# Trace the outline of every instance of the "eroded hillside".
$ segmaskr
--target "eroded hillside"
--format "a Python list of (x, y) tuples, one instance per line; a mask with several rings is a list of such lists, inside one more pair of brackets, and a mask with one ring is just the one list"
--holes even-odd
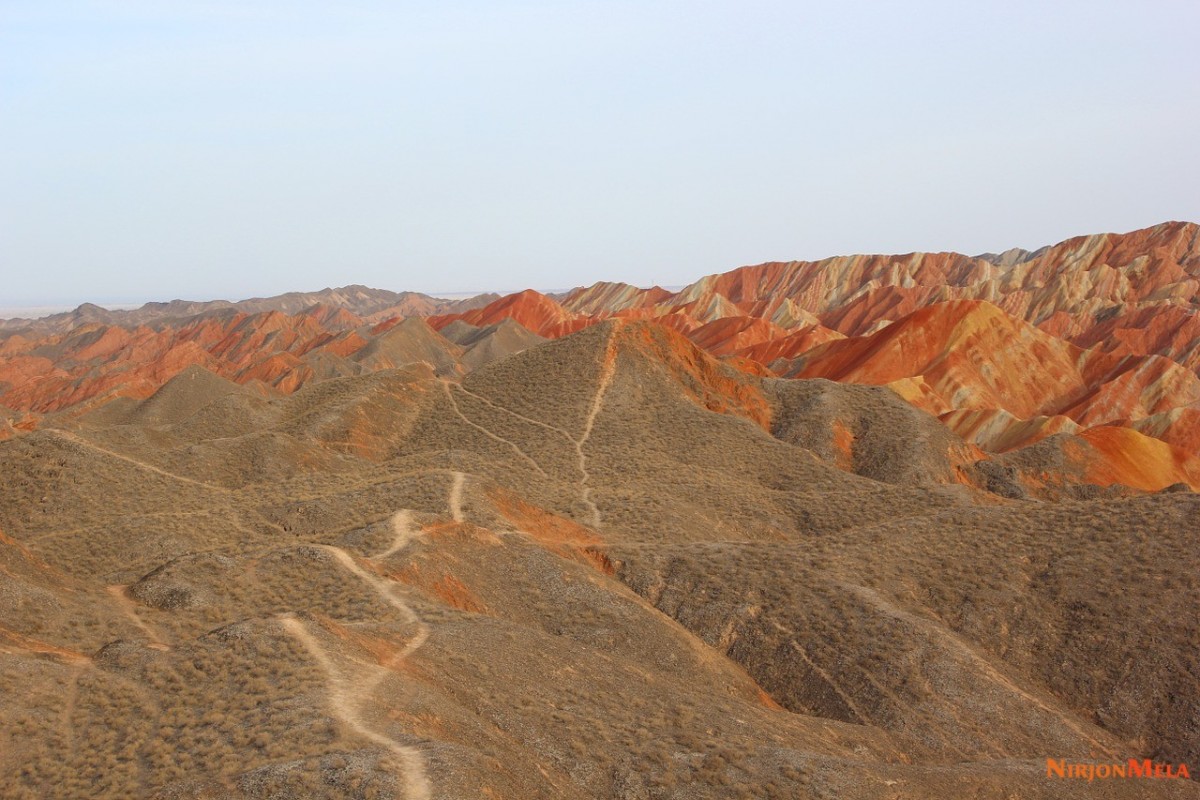
[[(781, 378), (709, 355), (669, 325), (607, 320), (545, 344), (484, 317), (460, 325), (378, 330), (371, 369), (344, 368), (360, 352), (323, 357), (330, 373), (282, 395), (199, 363), (140, 398), (133, 394), (50, 414), (0, 446), (0, 784), (10, 797), (666, 798), (1198, 797), (1191, 781), (1066, 781), (1046, 778), (1046, 757), (1108, 762), (1135, 757), (1195, 763), (1200, 755), (1197, 603), (1197, 495), (1100, 488), (1085, 471), (1051, 470), (1047, 441), (992, 459), (932, 416), (885, 389)], [(463, 355), (487, 342), (495, 351), (463, 370)]]

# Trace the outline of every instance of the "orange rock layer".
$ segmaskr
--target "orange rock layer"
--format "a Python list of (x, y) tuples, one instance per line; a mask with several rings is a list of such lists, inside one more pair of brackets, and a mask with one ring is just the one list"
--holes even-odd
[[(459, 371), (462, 349), (436, 334), (456, 322), (483, 328), (510, 319), (541, 337), (559, 338), (606, 319), (647, 320), (658, 327), (634, 326), (641, 347), (688, 373), (677, 377), (705, 407), (745, 416), (766, 427), (770, 417), (762, 394), (695, 355), (705, 350), (739, 375), (814, 378), (889, 386), (911, 403), (937, 416), (962, 437), (992, 451), (1013, 450), (1058, 434), (1079, 437), (1079, 447), (1116, 471), (1093, 470), (1096, 480), (1125, 477), (1142, 487), (1159, 481), (1136, 473), (1135, 463), (1176, 463), (1171, 475), (1191, 475), (1180, 458), (1200, 453), (1200, 226), (1173, 222), (1130, 233), (1078, 237), (1035, 252), (973, 257), (951, 253), (845, 256), (814, 262), (773, 262), (708, 276), (678, 291), (602, 282), (555, 298), (528, 289), (458, 313), (430, 316), (417, 330), (395, 313), (358, 316), (343, 306), (314, 305), (298, 311), (249, 313), (231, 308), (126, 327), (86, 321), (62, 333), (29, 327), (0, 333), (0, 439), (35, 427), (41, 414), (92, 408), (115, 397), (145, 398), (187, 367), (197, 366), (266, 392), (291, 392), (318, 378), (379, 370), (419, 359), (442, 373)], [(1169, 451), (1156, 452), (1142, 440), (1164, 443)]]

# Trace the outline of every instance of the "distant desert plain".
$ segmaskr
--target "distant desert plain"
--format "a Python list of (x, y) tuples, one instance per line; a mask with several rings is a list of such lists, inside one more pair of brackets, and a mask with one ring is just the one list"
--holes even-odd
[(450, 299), (356, 286), (232, 302), (164, 302), (117, 310), (88, 305), (46, 317), (0, 320), (0, 798), (360, 798), (534, 800), (1200, 798), (1200, 237), (1200, 225), (1170, 222), (1130, 233), (1083, 236), (1034, 251), (860, 255), (742, 267), (674, 290), (605, 283), (568, 291)]

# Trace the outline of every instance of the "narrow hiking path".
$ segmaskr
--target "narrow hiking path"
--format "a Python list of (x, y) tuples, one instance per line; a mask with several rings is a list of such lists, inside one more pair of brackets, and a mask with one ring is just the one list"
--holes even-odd
[(75, 728), (72, 721), (78, 702), (79, 688), (79, 681), (87, 665), (80, 664), (73, 667), (66, 692), (64, 704), (59, 716), (58, 727), (60, 733), (63, 737), (68, 752), (73, 752), (75, 744)]
[(443, 382), (443, 386), (452, 408), (457, 416), (468, 425), (494, 440), (503, 443), (511, 448), (536, 471), (543, 477), (547, 477), (547, 474), (537, 462), (531, 457), (517, 444), (495, 433), (470, 419), (463, 413), (453, 395), (448, 382)]
[[(362, 711), (374, 699), (373, 694), (388, 677), (395, 674), (395, 669), (424, 644), (430, 633), (429, 628), (409, 606), (395, 594), (395, 584), (363, 568), (350, 552), (334, 545), (316, 545), (331, 555), (341, 566), (376, 592), (383, 601), (400, 613), (406, 623), (415, 627), (417, 631), (402, 648), (380, 665), (363, 665), (369, 674), (353, 676), (338, 668), (330, 654), (310, 632), (302, 620), (289, 613), (279, 618), (285, 630), (303, 646), (321, 666), (327, 677), (329, 705), (336, 716), (357, 734), (385, 748), (393, 754), (403, 770), (404, 797), (408, 800), (430, 800), (432, 793), (423, 758), (417, 748), (404, 744), (371, 727)], [(393, 514), (391, 521), (395, 537), (390, 546), (374, 558), (383, 558), (399, 552), (421, 533), (412, 519), (412, 512), (406, 509)], [(460, 496), (464, 473), (456, 472), (451, 491), (451, 513), (455, 512), (460, 501), (453, 499), (456, 489)]]
[(386, 549), (370, 557), (373, 560), (384, 559), (405, 548), (416, 538), (422, 535), (422, 529), (416, 525), (412, 518), (412, 511), (405, 509), (395, 513), (390, 520), (394, 538)]
[(590, 515), (589, 525), (594, 528), (599, 528), (601, 523), (601, 515), (598, 507), (591, 498), (590, 474), (587, 467), (587, 458), (584, 447), (591, 435), (596, 419), (603, 404), (604, 397), (612, 381), (615, 371), (615, 354), (612, 349), (615, 330), (609, 336), (605, 349), (599, 382), (585, 421), (584, 429), (579, 439), (575, 441), (579, 470), (581, 477), (579, 485), (581, 502), (588, 507)]
[(406, 603), (397, 597), (393, 591), (394, 583), (369, 572), (361, 567), (353, 556), (344, 549), (331, 545), (316, 545), (331, 554), (345, 569), (353, 574), (374, 590), (383, 601), (398, 611), (406, 621), (417, 628), (417, 632), (402, 651), (404, 657), (419, 648), (428, 638), (429, 629)]
[[(605, 346), (598, 383), (585, 417), (582, 432), (575, 437), (565, 429), (528, 417), (467, 389), (460, 383), (452, 384), (460, 391), (495, 409), (525, 422), (553, 432), (565, 438), (575, 451), (577, 469), (579, 474), (578, 487), (580, 503), (587, 508), (587, 524), (594, 528), (599, 528), (602, 522), (602, 515), (597, 505), (592, 499), (591, 475), (588, 468), (588, 460), (585, 447), (590, 438), (615, 373), (614, 329), (610, 334)], [(464, 422), (488, 436), (511, 447), (543, 476), (548, 474), (519, 445), (494, 433), (466, 417), (455, 399), (450, 380), (442, 382), (454, 411)]]
[[(417, 749), (406, 745), (372, 728), (363, 717), (361, 709), (370, 698), (370, 693), (383, 678), (377, 677), (366, 685), (356, 686), (343, 675), (325, 649), (309, 631), (301, 620), (291, 615), (284, 615), (280, 621), (285, 630), (303, 646), (321, 667), (327, 676), (329, 706), (335, 715), (349, 728), (360, 736), (390, 751), (402, 767), (402, 782), (406, 800), (429, 800), (432, 796), (422, 757)], [(380, 671), (389, 672), (385, 667), (376, 667)]]
[(169, 472), (151, 464), (146, 463), (96, 444), (68, 431), (60, 429), (46, 429), (47, 431), (60, 438), (82, 447), (97, 451), (168, 478), (192, 484), (210, 490), (229, 494), (231, 490), (221, 486), (200, 481), (184, 476)]
[(509, 414), (515, 418), (561, 435), (570, 443), (574, 444), (576, 440), (570, 433), (559, 427), (531, 418), (497, 403), (482, 395), (471, 391), (459, 382), (453, 385), (464, 393), (499, 411)]
[(150, 641), (150, 647), (161, 650), (169, 650), (170, 646), (164, 639), (156, 628), (142, 619), (133, 600), (125, 593), (129, 586), (123, 585), (112, 585), (104, 588), (113, 597), (120, 611), (143, 632)]

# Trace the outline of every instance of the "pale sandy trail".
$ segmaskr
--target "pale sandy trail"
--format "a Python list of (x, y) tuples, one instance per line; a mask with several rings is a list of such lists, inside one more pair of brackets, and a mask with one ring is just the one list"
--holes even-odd
[(490, 406), (523, 421), (546, 429), (559, 434), (566, 438), (570, 443), (574, 444), (576, 440), (571, 434), (561, 428), (529, 417), (521, 414), (467, 389), (460, 382), (453, 385), (469, 396), (473, 397)]
[(170, 647), (155, 628), (143, 620), (138, 612), (134, 603), (125, 592), (128, 586), (122, 585), (106, 586), (106, 591), (114, 598), (118, 607), (126, 617), (132, 621), (147, 637), (150, 641), (150, 646), (156, 649), (166, 650)]
[(462, 498), (465, 480), (465, 473), (455, 470), (453, 482), (451, 486), (449, 497), (449, 506), (452, 519), (457, 523), (462, 523), (464, 519), (462, 508)]
[(425, 773), (424, 761), (416, 748), (407, 746), (371, 728), (364, 720), (359, 709), (369, 699), (370, 691), (376, 687), (380, 679), (373, 680), (368, 687), (353, 687), (342, 677), (339, 670), (320, 644), (309, 632), (302, 621), (291, 615), (286, 615), (279, 619), (286, 631), (304, 646), (327, 674), (329, 689), (329, 702), (331, 709), (349, 728), (362, 737), (385, 748), (395, 756), (403, 771), (404, 796), (409, 800), (431, 800), (431, 788)]
[(422, 533), (421, 529), (413, 522), (411, 510), (405, 509), (395, 513), (390, 520), (394, 538), (388, 548), (375, 555), (371, 556), (372, 559), (384, 559), (403, 549)]
[[(584, 448), (590, 436), (615, 372), (615, 356), (613, 349), (615, 329), (606, 343), (599, 381), (585, 420), (582, 434), (577, 438), (561, 428), (527, 417), (468, 390), (460, 384), (454, 384), (458, 389), (488, 405), (526, 422), (560, 434), (568, 440), (575, 449), (578, 469), (580, 474), (579, 487), (581, 502), (588, 508), (588, 522), (594, 528), (598, 528), (602, 521), (599, 508), (591, 498), (590, 474), (587, 467), (587, 458)], [(466, 418), (454, 401), (448, 381), (445, 385), (456, 413), (471, 426), (478, 428), (491, 437), (509, 445), (535, 466), (542, 475), (546, 474), (535, 461), (522, 451), (515, 443), (497, 436)]]
[(83, 447), (94, 450), (166, 477), (196, 485), (211, 490), (226, 493), (232, 490), (216, 485), (207, 483), (173, 473), (167, 471), (155, 466), (100, 446), (84, 439), (71, 432), (59, 429), (45, 429), (61, 438)]
[(405, 658), (420, 647), (427, 640), (429, 633), (428, 628), (408, 605), (394, 595), (392, 583), (363, 569), (349, 553), (338, 547), (330, 545), (318, 545), (333, 556), (342, 566), (369, 586), (389, 605), (398, 610), (408, 624), (416, 625), (417, 633), (401, 651), (400, 660)]
[[(386, 748), (395, 755), (403, 769), (406, 800), (430, 800), (431, 791), (423, 760), (417, 748), (405, 745), (370, 727), (362, 713), (362, 708), (371, 700), (374, 692), (385, 679), (394, 674), (393, 670), (425, 643), (429, 635), (429, 628), (407, 604), (394, 593), (394, 584), (364, 569), (351, 554), (341, 548), (330, 545), (317, 545), (333, 556), (341, 566), (373, 589), (381, 599), (400, 613), (405, 621), (416, 628), (416, 633), (405, 645), (381, 665), (368, 667), (374, 674), (365, 681), (353, 682), (342, 674), (323, 647), (310, 633), (302, 621), (290, 614), (280, 617), (285, 629), (307, 649), (327, 674), (330, 691), (329, 701), (333, 712), (358, 734)], [(409, 510), (402, 510), (393, 515), (392, 522), (395, 538), (390, 547), (377, 557), (384, 557), (400, 551), (420, 534), (413, 521)], [(461, 494), (462, 473), (455, 473), (455, 484)]]
[(443, 383), (447, 396), (456, 415), (464, 422), (494, 440), (502, 443), (513, 449), (517, 455), (528, 463), (542, 476), (546, 478), (546, 473), (535, 460), (528, 455), (515, 443), (498, 435), (468, 418), (460, 409), (447, 382)]
[(613, 350), (615, 331), (610, 334), (605, 350), (599, 383), (586, 419), (583, 432), (575, 444), (578, 460), (578, 468), (581, 474), (580, 485), (580, 492), (582, 503), (588, 507), (590, 514), (589, 524), (594, 528), (599, 528), (601, 521), (601, 515), (597, 506), (591, 499), (590, 475), (587, 469), (587, 460), (584, 447), (592, 432), (596, 418), (602, 406), (604, 398), (615, 373), (615, 360)]

